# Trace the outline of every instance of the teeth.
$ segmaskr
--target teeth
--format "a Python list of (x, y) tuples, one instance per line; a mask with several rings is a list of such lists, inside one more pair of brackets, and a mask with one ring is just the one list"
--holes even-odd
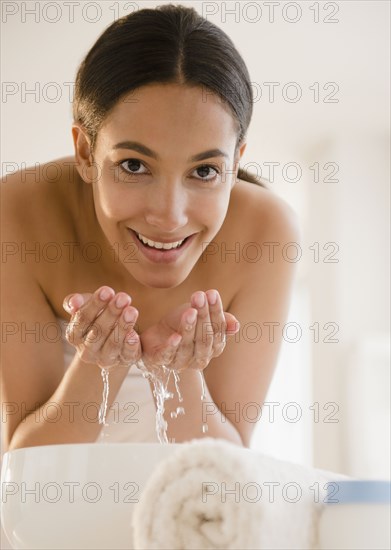
[(152, 247), (159, 249), (163, 249), (167, 250), (179, 247), (183, 242), (185, 239), (176, 242), (170, 243), (162, 243), (153, 241), (149, 239), (148, 239), (142, 235), (137, 233), (137, 234), (139, 238), (144, 244), (148, 244), (151, 248)]

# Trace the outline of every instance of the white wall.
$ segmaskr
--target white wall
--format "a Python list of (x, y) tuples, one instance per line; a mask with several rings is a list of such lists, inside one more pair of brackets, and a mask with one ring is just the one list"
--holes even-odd
[[(279, 161), (271, 187), (296, 209), (301, 219), (304, 241), (290, 317), (301, 324), (304, 335), (298, 344), (284, 343), (275, 377), (266, 400), (301, 402), (303, 411), (319, 405), (321, 414), (318, 422), (308, 415), (295, 425), (286, 421), (258, 427), (254, 446), (284, 458), (354, 475), (385, 475), (384, 462), (376, 461), (376, 456), (387, 456), (389, 441), (383, 420), (389, 405), (389, 394), (384, 390), (387, 379), (389, 352), (382, 336), (389, 332), (389, 238), (388, 234), (389, 174), (389, 32), (390, 6), (388, 2), (352, 0), (339, 2), (278, 2), (273, 23), (266, 2), (182, 2), (194, 7), (222, 28), (234, 41), (247, 63), (256, 95), (254, 114), (243, 164), (258, 163), (265, 178), (270, 175), (265, 163)], [(78, 64), (101, 31), (114, 20), (115, 14), (124, 15), (133, 8), (159, 5), (164, 2), (107, 2), (95, 2), (102, 12), (96, 23), (91, 22), (97, 13), (91, 3), (75, 3), (74, 21), (70, 22), (67, 9), (62, 2), (40, 2), (2, 2), (17, 7), (15, 15), (3, 14), (2, 43), (2, 75), (8, 95), (3, 96), (2, 159), (3, 173), (14, 164), (44, 162), (72, 153), (70, 92)], [(366, 393), (367, 424), (378, 428), (368, 456), (369, 439), (353, 437), (363, 428), (354, 411), (360, 408), (363, 384), (357, 383), (355, 367), (358, 363), (365, 376), (378, 380)], [(324, 245), (330, 241), (338, 245), (337, 263), (326, 263)], [(290, 162), (296, 163), (302, 171), (300, 179), (294, 183), (292, 168), (286, 178), (281, 168)], [(335, 183), (325, 182), (325, 163), (334, 163), (338, 169)], [(337, 343), (327, 343), (327, 322), (338, 325)], [(327, 422), (327, 403), (337, 403), (336, 422)], [(23, 19), (22, 3), (30, 8), (38, 4), (38, 12)], [(313, 163), (321, 164), (320, 182), (314, 182)], [(315, 262), (313, 247), (318, 241), (322, 260)], [(275, 100), (271, 101), (269, 82), (277, 82)], [(291, 102), (295, 89), (301, 90), (303, 96), (296, 102)], [(320, 326), (320, 341), (315, 343), (313, 326)], [(377, 409), (379, 388), (383, 388), (381, 412)], [(37, 90), (36, 95), (23, 96), (23, 88)], [(371, 356), (376, 357), (377, 370), (371, 371)], [(319, 23), (314, 20), (316, 7), (319, 11)], [(319, 100), (314, 95), (316, 86), (320, 94)], [(56, 91), (62, 96), (53, 102)], [(288, 84), (285, 97), (280, 92)]]

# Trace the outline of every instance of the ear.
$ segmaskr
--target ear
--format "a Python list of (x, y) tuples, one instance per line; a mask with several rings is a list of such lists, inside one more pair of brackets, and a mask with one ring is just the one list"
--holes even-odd
[(94, 180), (94, 174), (97, 170), (94, 170), (94, 164), (90, 140), (84, 128), (78, 123), (74, 122), (72, 126), (72, 134), (74, 145), (76, 164), (76, 168), (78, 171), (81, 178), (87, 183), (91, 184)]
[(240, 146), (237, 151), (235, 156), (234, 165), (234, 170), (236, 171), (236, 175), (232, 182), (232, 187), (233, 187), (237, 180), (239, 168), (239, 162), (244, 153), (245, 150), (247, 146), (247, 142), (244, 141)]
[(237, 162), (239, 162), (240, 158), (242, 157), (247, 146), (247, 142), (243, 142), (240, 147), (238, 153), (238, 158)]

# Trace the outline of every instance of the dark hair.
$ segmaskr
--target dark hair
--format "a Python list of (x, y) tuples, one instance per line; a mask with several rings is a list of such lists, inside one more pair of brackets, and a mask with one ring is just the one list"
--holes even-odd
[[(177, 83), (202, 87), (216, 94), (230, 110), (237, 124), (238, 134), (235, 151), (244, 139), (252, 116), (253, 96), (249, 74), (246, 65), (228, 35), (215, 25), (197, 13), (194, 8), (170, 4), (164, 4), (153, 9), (145, 8), (120, 18), (110, 25), (99, 37), (82, 62), (77, 73), (73, 106), (73, 118), (85, 128), (94, 149), (98, 131), (104, 119), (122, 96), (144, 85), (151, 83)], [(260, 178), (239, 168), (237, 178), (266, 187)]]

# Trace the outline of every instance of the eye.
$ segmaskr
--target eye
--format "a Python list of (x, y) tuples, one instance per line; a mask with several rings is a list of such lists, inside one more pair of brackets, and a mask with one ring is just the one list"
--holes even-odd
[[(140, 166), (146, 167), (144, 165), (140, 160), (136, 159), (127, 159), (119, 164), (121, 169), (127, 174), (136, 175), (143, 175), (147, 172), (139, 172)], [(127, 165), (126, 169), (125, 165)]]
[[(215, 179), (219, 173), (219, 170), (215, 167), (211, 165), (203, 165), (198, 167), (193, 171), (198, 172), (198, 176), (202, 176), (200, 178), (196, 178), (196, 179), (200, 179), (203, 181), (211, 181)], [(214, 173), (209, 172), (212, 170)]]
[[(139, 176), (149, 174), (143, 162), (135, 158), (127, 159), (119, 163), (118, 164), (123, 172), (128, 175), (134, 175)], [(197, 179), (207, 182), (215, 180), (220, 173), (216, 166), (209, 165), (201, 165), (196, 168), (193, 172), (197, 172), (199, 177), (193, 176)], [(140, 171), (140, 168), (144, 168), (144, 171)]]

